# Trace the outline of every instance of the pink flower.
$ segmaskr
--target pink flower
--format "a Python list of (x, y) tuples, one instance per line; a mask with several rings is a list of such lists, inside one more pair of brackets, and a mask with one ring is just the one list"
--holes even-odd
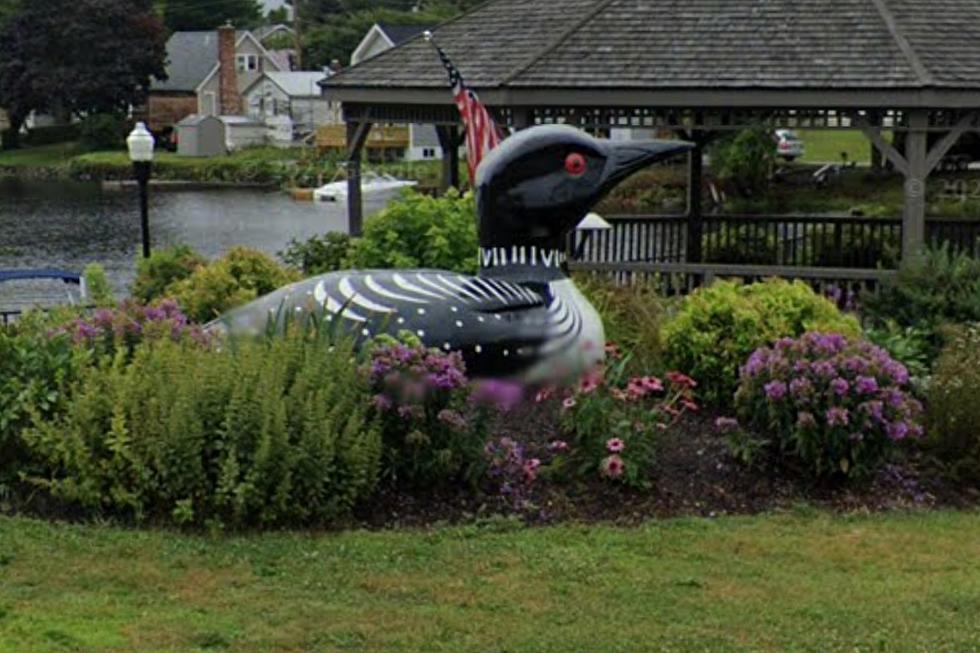
[(622, 439), (618, 438), (610, 438), (606, 443), (607, 450), (611, 453), (618, 453), (622, 452), (625, 448), (625, 443)]
[(579, 392), (583, 394), (590, 394), (600, 387), (602, 380), (602, 374), (600, 370), (595, 370), (585, 375), (579, 386)]
[(524, 477), (526, 482), (532, 482), (536, 480), (541, 461), (535, 457), (526, 461), (523, 466)]
[(624, 473), (625, 465), (622, 459), (619, 455), (614, 454), (605, 458), (600, 465), (600, 472), (602, 476), (613, 479), (618, 478)]
[(567, 442), (563, 440), (554, 440), (549, 445), (549, 451), (553, 453), (562, 453), (568, 450), (569, 446)]
[(617, 344), (613, 342), (610, 342), (605, 345), (605, 352), (606, 356), (614, 359), (618, 359), (621, 354), (620, 350)]
[(564, 400), (562, 404), (564, 409), (569, 410), (575, 407), (577, 403), (574, 397), (569, 397)]
[(535, 403), (542, 403), (552, 398), (554, 394), (555, 390), (553, 387), (545, 387), (537, 392), (534, 399)]
[(698, 384), (692, 379), (686, 375), (676, 371), (672, 371), (667, 374), (667, 379), (673, 384), (688, 388), (694, 388)]

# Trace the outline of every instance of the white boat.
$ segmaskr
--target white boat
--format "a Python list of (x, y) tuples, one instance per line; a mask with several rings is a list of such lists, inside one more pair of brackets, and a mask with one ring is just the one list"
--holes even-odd
[[(379, 174), (372, 172), (367, 172), (362, 175), (361, 187), (362, 197), (366, 200), (381, 200), (386, 201), (392, 199), (400, 193), (403, 189), (417, 186), (419, 182), (399, 179), (389, 174)], [(348, 194), (348, 184), (346, 180), (330, 182), (314, 190), (314, 200), (318, 202), (346, 202)]]

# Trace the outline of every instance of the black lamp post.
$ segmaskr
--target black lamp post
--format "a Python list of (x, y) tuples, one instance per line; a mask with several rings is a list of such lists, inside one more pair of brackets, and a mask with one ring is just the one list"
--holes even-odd
[(143, 122), (138, 122), (128, 137), (127, 142), (130, 159), (133, 163), (134, 175), (139, 187), (140, 199), (142, 247), (142, 254), (144, 258), (150, 258), (150, 241), (148, 211), (148, 183), (150, 179), (155, 140)]

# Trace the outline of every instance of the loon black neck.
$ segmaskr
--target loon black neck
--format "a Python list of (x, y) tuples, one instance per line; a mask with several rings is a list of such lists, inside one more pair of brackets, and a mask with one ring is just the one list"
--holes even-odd
[(502, 278), (517, 282), (548, 282), (568, 278), (567, 255), (563, 249), (533, 245), (511, 245), (509, 246), (481, 246), (478, 253), (479, 261), (479, 276)]

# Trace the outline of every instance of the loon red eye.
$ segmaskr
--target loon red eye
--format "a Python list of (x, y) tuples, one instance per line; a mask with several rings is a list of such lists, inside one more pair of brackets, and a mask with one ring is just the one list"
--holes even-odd
[(570, 153), (565, 160), (565, 169), (568, 174), (575, 177), (579, 177), (585, 173), (587, 166), (585, 157), (579, 153)]

